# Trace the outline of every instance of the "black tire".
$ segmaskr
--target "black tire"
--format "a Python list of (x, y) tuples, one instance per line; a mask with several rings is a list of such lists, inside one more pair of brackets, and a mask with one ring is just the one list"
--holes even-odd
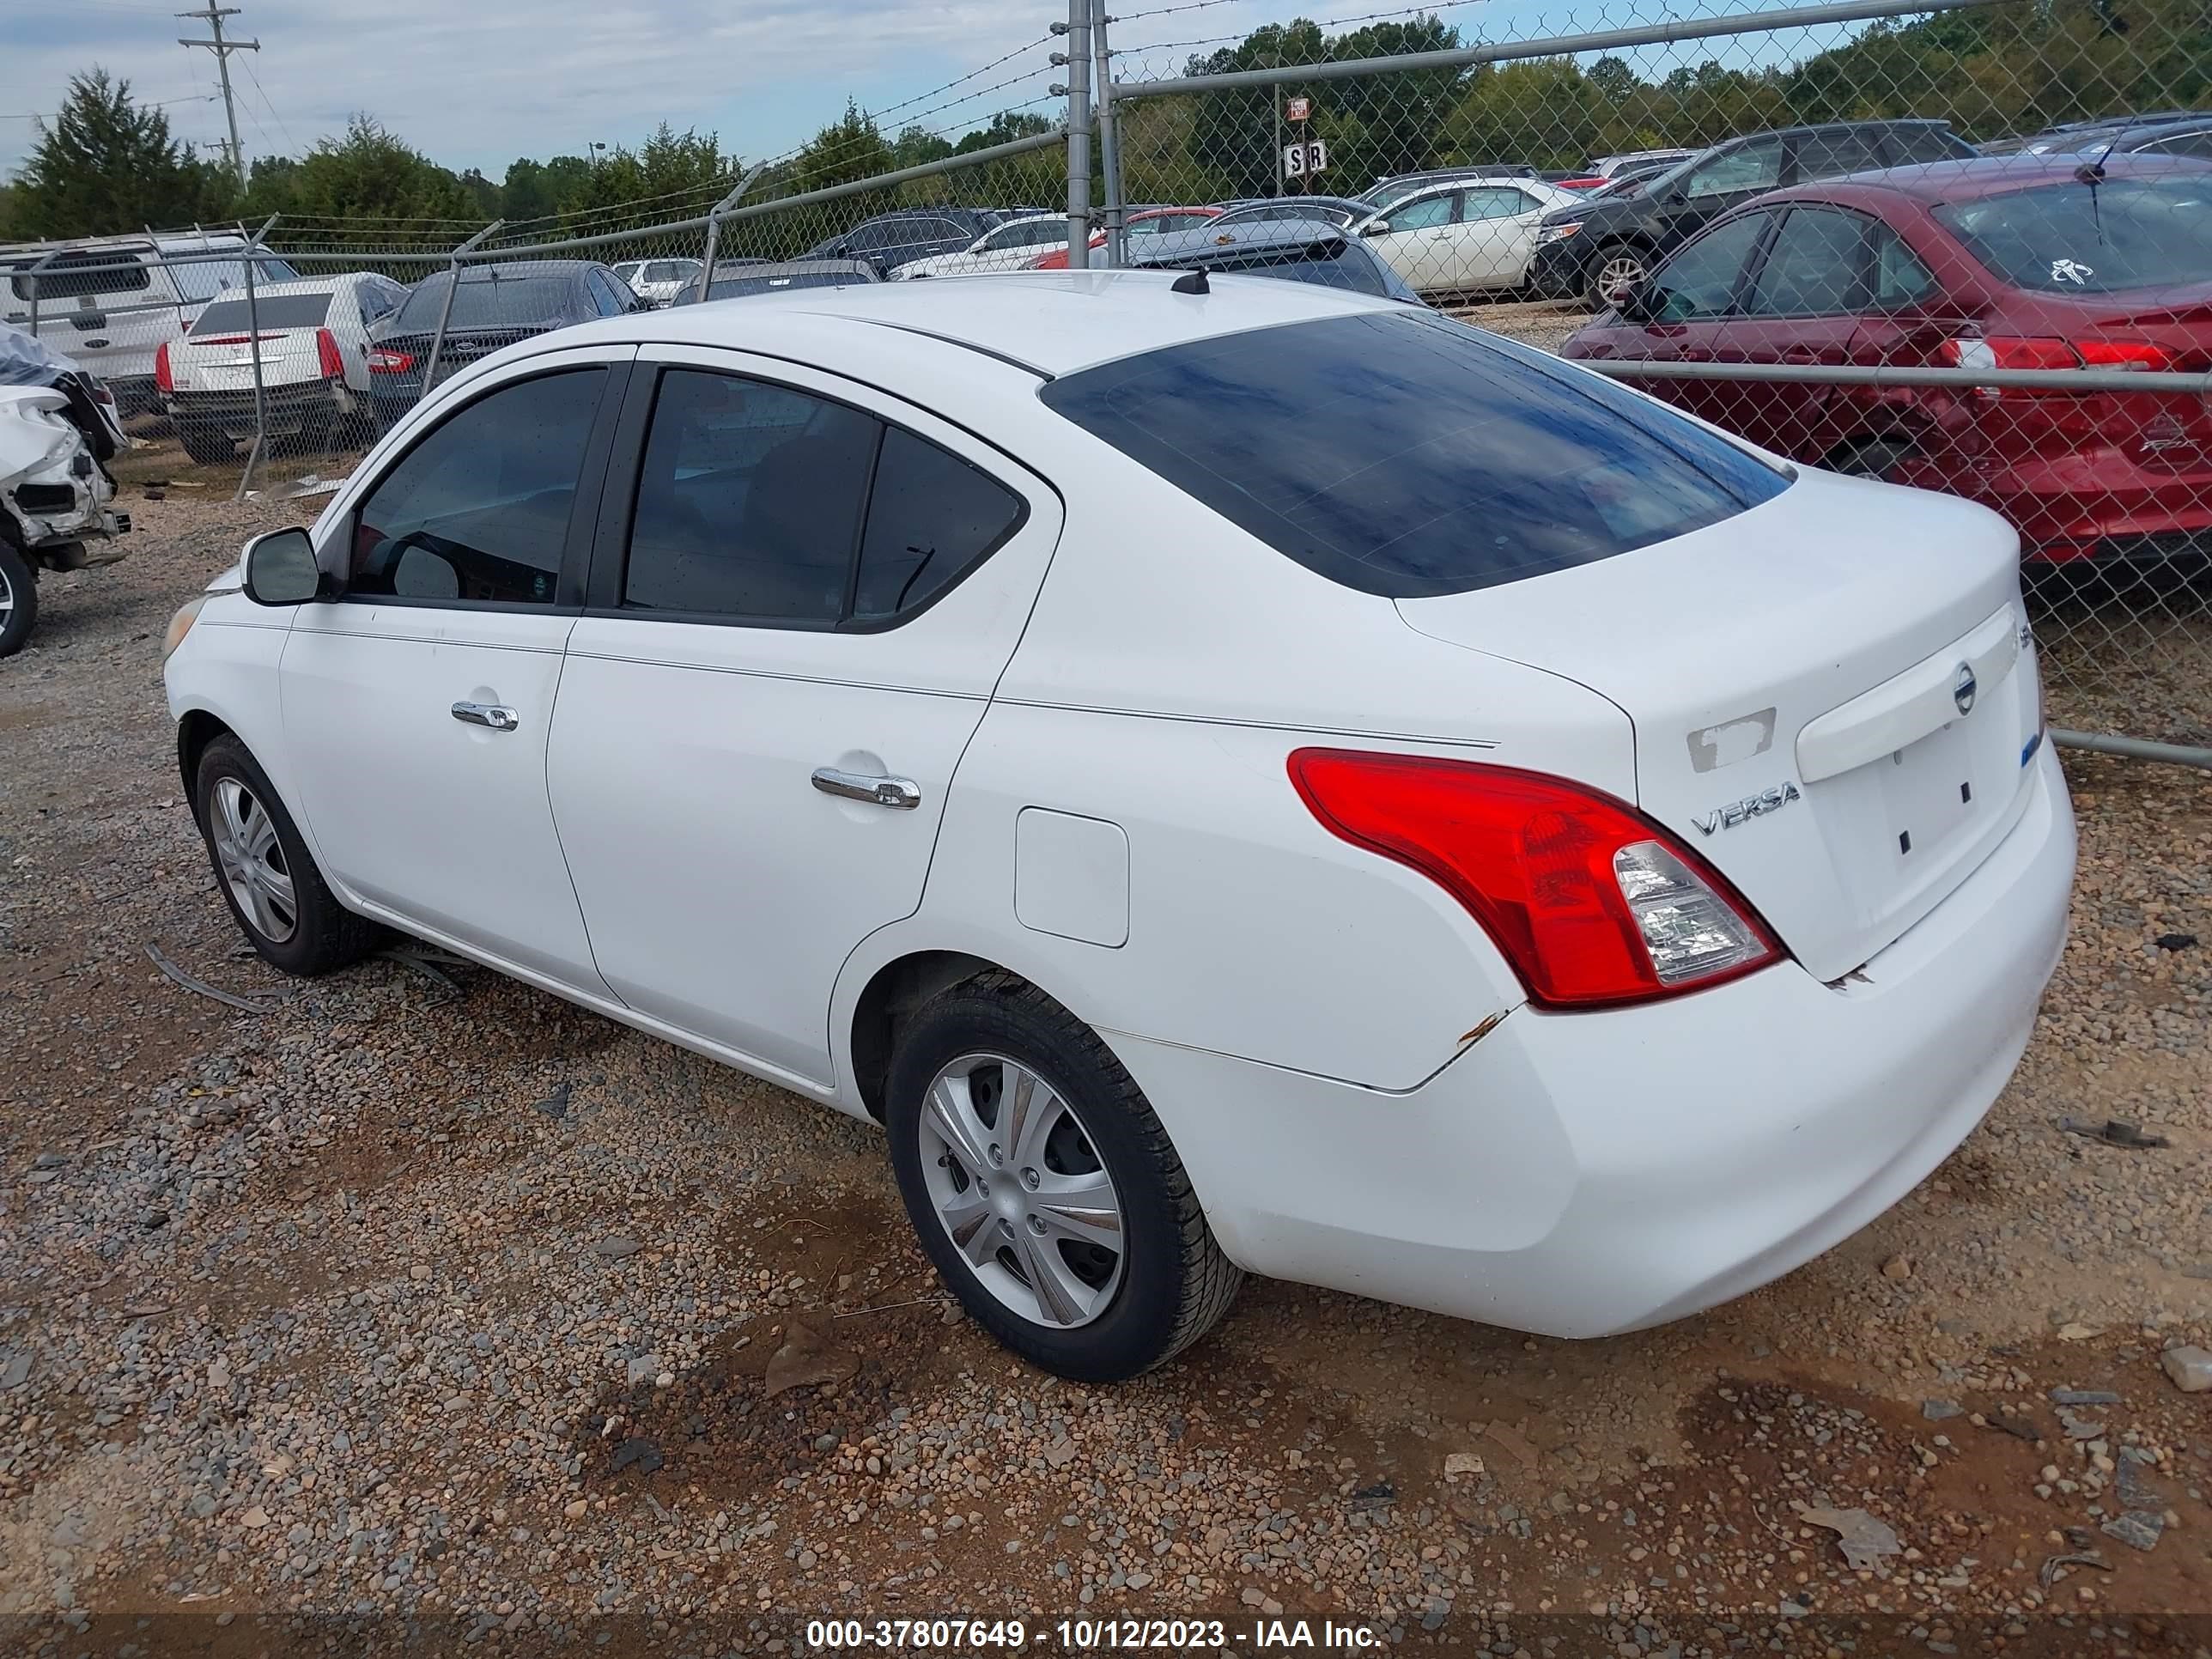
[[(265, 960), (286, 973), (301, 976), (319, 976), (355, 963), (377, 947), (383, 932), (380, 926), (344, 908), (329, 891), (295, 824), (261, 768), (243, 744), (228, 733), (212, 739), (202, 755), (196, 775), (193, 805), (219, 889), (247, 940)], [(218, 850), (218, 788), (228, 781), (238, 785), (261, 807), (274, 834), (276, 859), (292, 887), (292, 925), (289, 933), (276, 938), (248, 912)]]
[(230, 464), (237, 459), (236, 441), (218, 428), (204, 424), (179, 421), (175, 424), (178, 436), (189, 458), (196, 464), (211, 465)]
[[(1134, 1081), (1092, 1030), (1027, 981), (996, 971), (952, 987), (921, 1008), (900, 1034), (890, 1071), (885, 1110), (893, 1165), (911, 1223), (944, 1282), (970, 1315), (1002, 1344), (1040, 1368), (1073, 1380), (1103, 1383), (1132, 1378), (1163, 1364), (1211, 1329), (1230, 1306), (1243, 1275), (1220, 1251), (1170, 1138)], [(923, 1127), (927, 1094), (941, 1072), (964, 1056), (981, 1053), (1004, 1056), (1037, 1073), (1067, 1104), (1114, 1186), (1125, 1243), (1119, 1279), (1105, 1308), (1087, 1323), (1065, 1328), (1024, 1316), (988, 1288), (956, 1245), (929, 1193), (924, 1165)]]
[(1903, 440), (1886, 439), (1858, 442), (1831, 456), (1826, 464), (1828, 470), (1848, 476), (1887, 480), (1897, 467), (1912, 451), (1913, 446)]
[(36, 623), (38, 600), (35, 571), (4, 533), (0, 533), (0, 602), (8, 607), (0, 615), (0, 658), (9, 657), (24, 647)]
[[(1593, 312), (1602, 312), (1613, 307), (1611, 293), (1626, 280), (1640, 280), (1650, 274), (1653, 262), (1648, 251), (1634, 242), (1619, 240), (1601, 246), (1594, 251), (1584, 270), (1584, 298)], [(1632, 278), (1626, 277), (1626, 270), (1632, 264), (1636, 275)]]

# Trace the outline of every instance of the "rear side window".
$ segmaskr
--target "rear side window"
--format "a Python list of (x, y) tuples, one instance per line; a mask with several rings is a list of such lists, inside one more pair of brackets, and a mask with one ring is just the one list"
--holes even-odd
[(623, 596), (623, 607), (792, 627), (878, 626), (919, 610), (1006, 540), (1025, 517), (1025, 503), (994, 478), (936, 445), (850, 406), (789, 387), (705, 370), (668, 370), (660, 383), (640, 476)]
[(2046, 293), (2103, 293), (2212, 282), (2212, 171), (2192, 170), (2169, 177), (2146, 179), (2108, 178), (2095, 185), (2075, 179), (2015, 192), (1939, 205), (1933, 215), (1987, 270), (2016, 288)]
[(80, 296), (137, 293), (149, 289), (149, 276), (140, 253), (128, 249), (90, 250), (54, 256), (43, 265), (34, 281), (27, 271), (12, 278), (13, 291), (18, 298), (28, 301), (35, 294), (41, 305)]
[(325, 293), (258, 297), (252, 307), (243, 297), (216, 301), (204, 308), (189, 332), (192, 338), (248, 331), (257, 319), (262, 330), (320, 327), (325, 322), (331, 297)]
[(1053, 409), (1298, 563), (1356, 590), (1399, 599), (1469, 591), (1604, 559), (1722, 521), (1781, 492), (1788, 477), (1726, 441), (1608, 382), (1449, 320), (1408, 310), (1325, 319), (1190, 343), (1103, 365), (1049, 383), (1039, 395)]

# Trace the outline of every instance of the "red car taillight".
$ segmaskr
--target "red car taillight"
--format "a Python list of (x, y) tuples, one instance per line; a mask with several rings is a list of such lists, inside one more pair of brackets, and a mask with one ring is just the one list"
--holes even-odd
[(316, 330), (316, 338), (319, 374), (325, 379), (341, 379), (344, 372), (344, 367), (339, 347), (331, 331), (325, 327)]
[[(1941, 351), (1944, 361), (1954, 367), (1984, 369), (2073, 370), (2086, 368), (2150, 372), (2170, 368), (2172, 361), (2162, 349), (2148, 343), (2102, 339), (2069, 340), (2053, 337), (1966, 336), (1946, 341)], [(2077, 395), (2038, 389), (2004, 387), (1976, 387), (1975, 394), (1983, 398)]]
[(1537, 1004), (1562, 1010), (1618, 1006), (1711, 987), (1779, 960), (1781, 949), (1750, 907), (1692, 851), (1621, 801), (1563, 780), (1522, 770), (1432, 757), (1304, 748), (1289, 757), (1289, 775), (1310, 812), (1339, 838), (1410, 866), (1444, 887), (1486, 929)]
[(404, 374), (412, 369), (416, 360), (411, 353), (382, 348), (372, 348), (367, 356), (367, 365), (370, 374)]
[(173, 393), (174, 388), (169, 343), (165, 342), (159, 346), (155, 361), (154, 375), (157, 390), (165, 394)]

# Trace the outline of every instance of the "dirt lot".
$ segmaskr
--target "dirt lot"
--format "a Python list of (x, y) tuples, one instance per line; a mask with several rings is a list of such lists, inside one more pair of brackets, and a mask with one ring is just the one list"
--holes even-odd
[[(1167, 1372), (1118, 1390), (1067, 1386), (1023, 1370), (950, 1313), (905, 1226), (875, 1133), (482, 970), (439, 976), (386, 959), (314, 984), (284, 981), (240, 949), (182, 801), (155, 659), (170, 611), (231, 559), (240, 536), (314, 503), (226, 505), (207, 489), (131, 500), (141, 526), (124, 565), (48, 581), (33, 647), (0, 666), (0, 1629), (12, 1650), (221, 1655), (477, 1644), (491, 1651), (799, 1651), (809, 1619), (1015, 1618), (1053, 1651), (1089, 1645), (1061, 1620), (1218, 1618), (1231, 1651), (1259, 1652), (1273, 1620), (1335, 1620), (1399, 1644), (1508, 1654), (2207, 1652), (2212, 1639), (2212, 1394), (2184, 1395), (2161, 1370), (2162, 1349), (2212, 1342), (2212, 779), (2069, 757), (2085, 842), (2073, 940), (2025, 1067), (1984, 1124), (1933, 1179), (1863, 1236), (1756, 1296), (1668, 1329), (1592, 1344), (1545, 1341), (1278, 1284), (1253, 1283), (1217, 1335)], [(1897, 1542), (1854, 1566), (1815, 1511), (1863, 1511)], [(2127, 1147), (2063, 1131), (2061, 1119), (2132, 1121), (2166, 1145)], [(256, 1007), (234, 1009), (165, 978), (147, 948)]]

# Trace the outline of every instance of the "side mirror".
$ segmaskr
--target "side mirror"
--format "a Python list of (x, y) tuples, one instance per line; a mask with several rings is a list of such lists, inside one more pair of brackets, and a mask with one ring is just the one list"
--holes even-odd
[(1358, 234), (1364, 237), (1373, 237), (1390, 234), (1392, 228), (1388, 219), (1371, 219), (1362, 226)]
[(1659, 319), (1664, 312), (1665, 293), (1648, 279), (1617, 289), (1608, 298), (1624, 319), (1647, 325)]
[(265, 606), (290, 606), (313, 601), (320, 592), (321, 577), (313, 545), (305, 528), (293, 526), (265, 533), (247, 544), (244, 563), (244, 590), (250, 600)]

